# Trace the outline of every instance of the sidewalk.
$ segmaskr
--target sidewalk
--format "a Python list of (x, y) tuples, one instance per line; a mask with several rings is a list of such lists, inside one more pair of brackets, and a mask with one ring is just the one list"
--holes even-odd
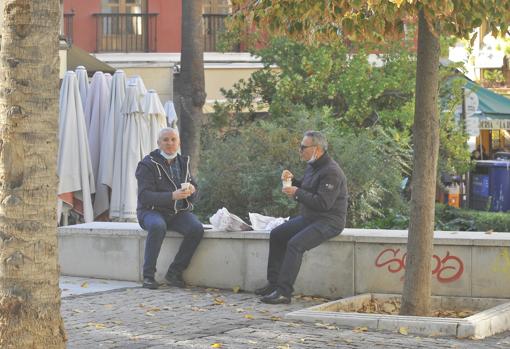
[(168, 288), (153, 291), (144, 289), (133, 283), (63, 277), (61, 281), (62, 295), (62, 311), (68, 338), (67, 348), (97, 348), (208, 348), (275, 348), (280, 349), (297, 348), (444, 348), (510, 348), (510, 331), (479, 341), (448, 338), (407, 336), (390, 332), (364, 332), (350, 328), (339, 328), (328, 324), (291, 322), (283, 319), (284, 314), (322, 302), (308, 298), (293, 298), (292, 304), (271, 306), (259, 302), (258, 298), (250, 293), (192, 287), (184, 289)]

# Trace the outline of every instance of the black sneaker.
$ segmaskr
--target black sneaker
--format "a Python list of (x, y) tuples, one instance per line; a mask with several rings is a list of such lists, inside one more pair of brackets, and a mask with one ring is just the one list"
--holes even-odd
[(143, 283), (142, 287), (144, 288), (151, 289), (158, 289), (160, 285), (153, 277), (146, 277), (143, 279)]
[(291, 302), (291, 297), (289, 296), (283, 295), (278, 289), (276, 290), (270, 294), (261, 298), (261, 302), (268, 304), (290, 304)]
[(269, 284), (257, 289), (255, 289), (254, 293), (255, 295), (264, 296), (268, 295), (275, 291), (277, 288), (277, 286), (273, 284)]
[(165, 278), (167, 285), (176, 287), (183, 288), (186, 286), (181, 274), (173, 273), (167, 273), (165, 276)]

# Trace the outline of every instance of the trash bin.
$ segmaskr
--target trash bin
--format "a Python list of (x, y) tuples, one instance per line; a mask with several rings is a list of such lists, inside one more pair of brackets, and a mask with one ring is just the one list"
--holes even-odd
[(489, 209), (490, 211), (501, 212), (510, 211), (510, 161), (481, 160), (477, 162), (475, 171), (471, 174), (470, 193), (470, 208), (481, 210)]

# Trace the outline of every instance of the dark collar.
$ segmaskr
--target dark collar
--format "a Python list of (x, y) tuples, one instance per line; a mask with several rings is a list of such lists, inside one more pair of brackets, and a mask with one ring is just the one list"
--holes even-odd
[(314, 161), (314, 162), (310, 164), (313, 168), (317, 168), (321, 167), (326, 164), (329, 160), (329, 156), (326, 150), (323, 155), (319, 158)]

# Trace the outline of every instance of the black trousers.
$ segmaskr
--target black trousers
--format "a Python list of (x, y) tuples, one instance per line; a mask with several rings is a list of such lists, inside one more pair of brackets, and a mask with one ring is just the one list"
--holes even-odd
[(194, 214), (186, 211), (182, 211), (173, 216), (163, 215), (154, 211), (145, 214), (140, 222), (141, 227), (148, 232), (145, 244), (145, 249), (143, 271), (143, 277), (155, 277), (157, 259), (167, 230), (173, 230), (184, 236), (183, 240), (175, 257), (173, 262), (168, 269), (168, 273), (175, 273), (180, 274), (186, 269), (190, 262), (192, 257), (202, 238), (204, 233), (203, 226)]
[(314, 221), (307, 220), (301, 216), (297, 216), (292, 218), (288, 221), (273, 229), (270, 234), (270, 242), (267, 274), (267, 278), (270, 284), (277, 285), (284, 296), (291, 296), (294, 284), (300, 269), (304, 252), (317, 246), (342, 232), (343, 227), (335, 227), (318, 220)]

